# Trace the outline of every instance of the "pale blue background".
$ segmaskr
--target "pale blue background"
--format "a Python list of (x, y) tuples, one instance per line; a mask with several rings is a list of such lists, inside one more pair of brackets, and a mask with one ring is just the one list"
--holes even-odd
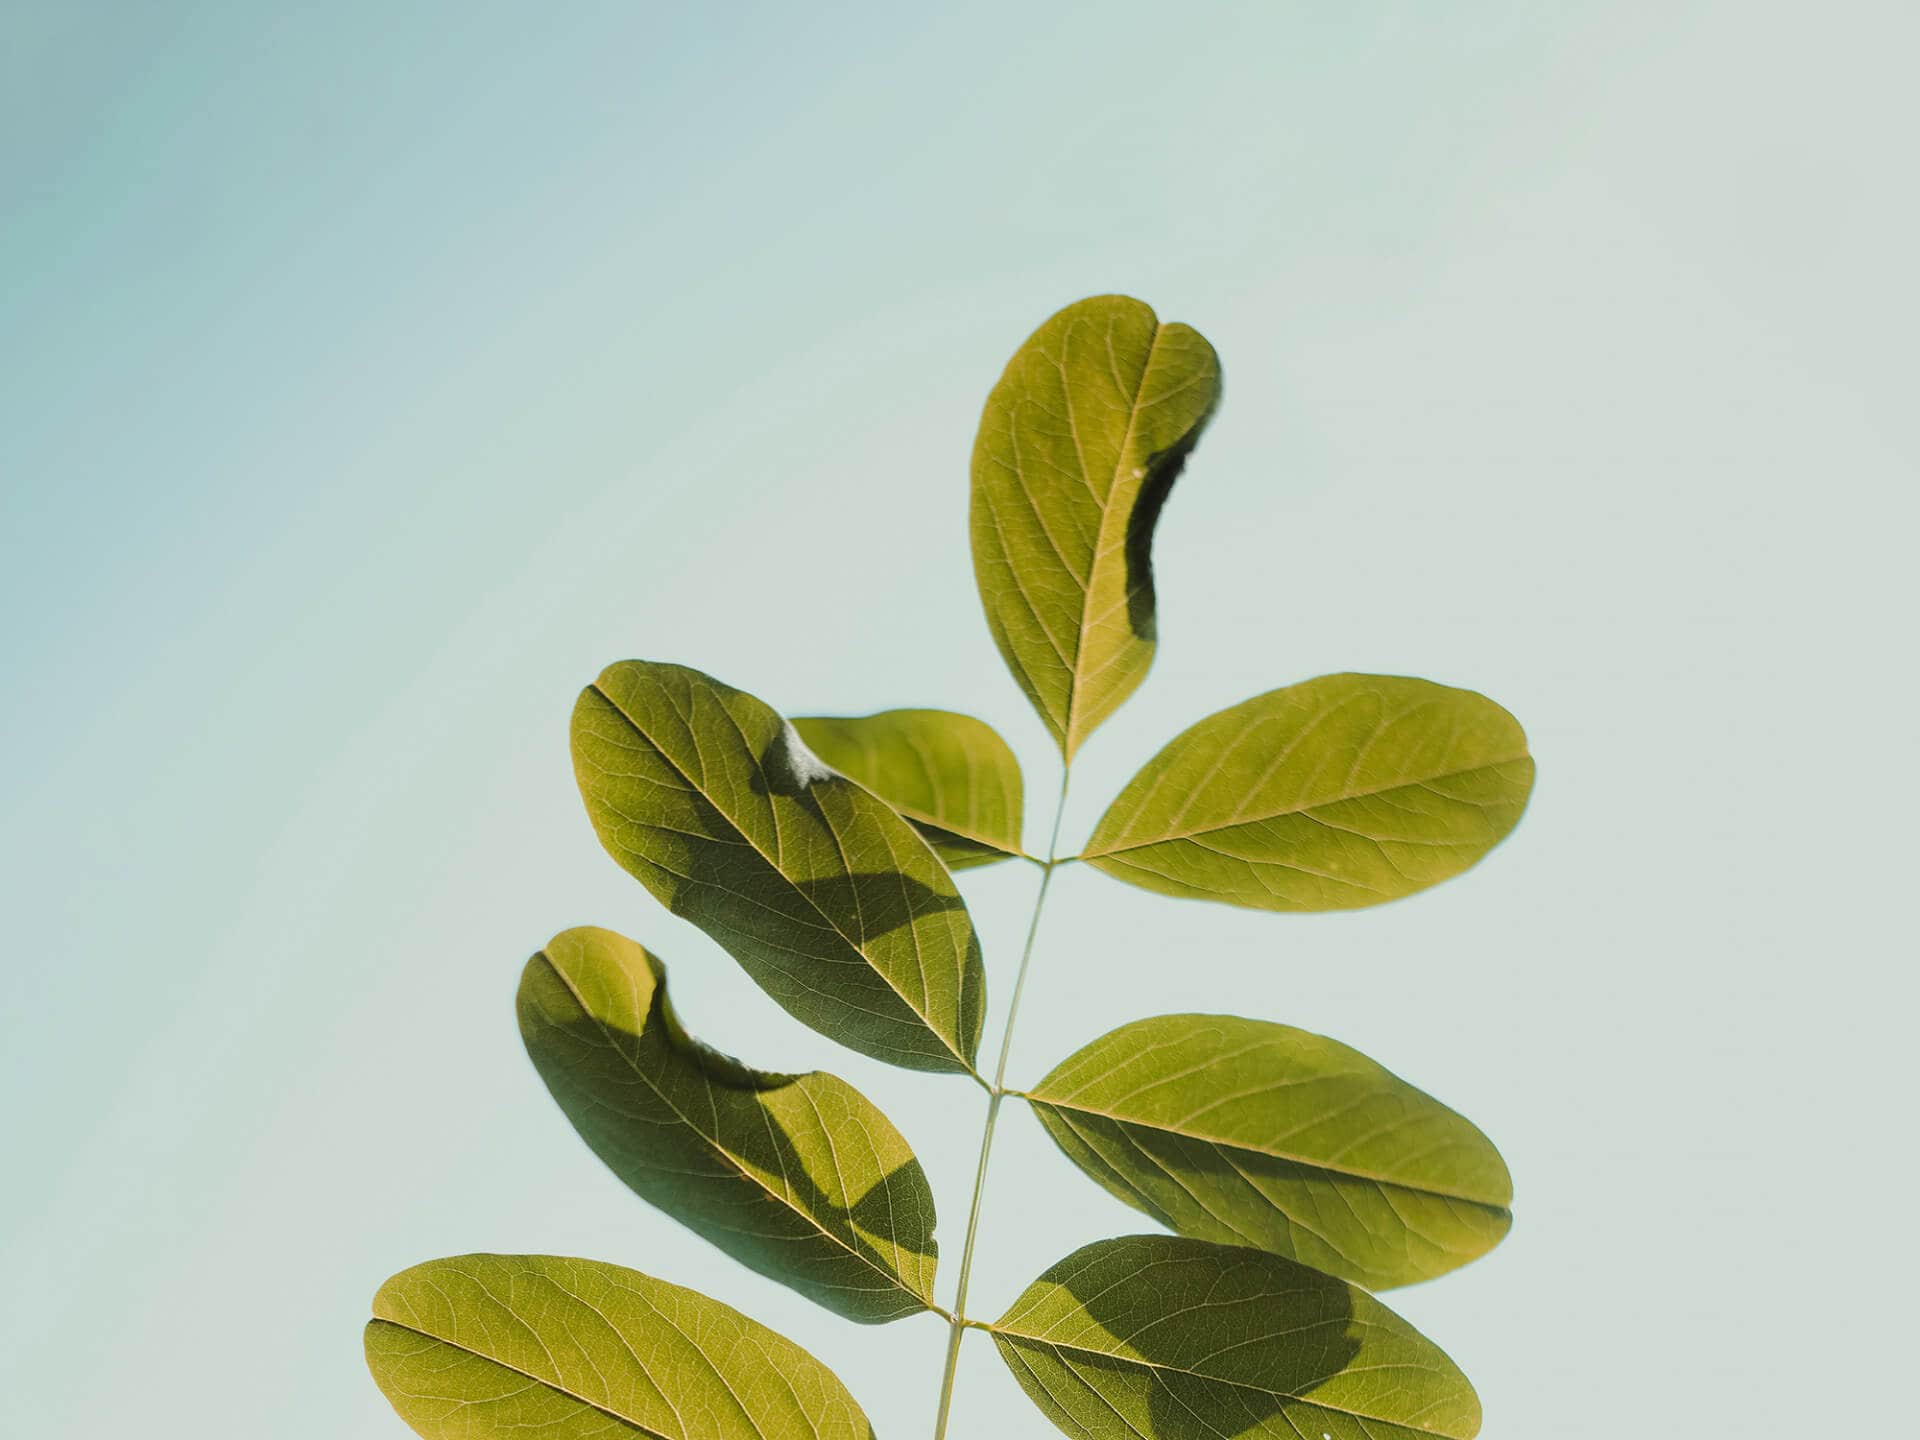
[[(660, 949), (692, 1025), (762, 1066), (832, 1066), (887, 1103), (935, 1177), (952, 1282), (980, 1105), (972, 1086), (872, 1065), (799, 1028), (599, 852), (573, 793), (564, 735), (572, 695), (606, 661), (631, 654), (693, 662), (794, 712), (945, 704), (985, 715), (1017, 744), (1043, 812), (1053, 760), (978, 616), (964, 534), (966, 458), (979, 405), (1007, 352), (1057, 304), (1120, 288), (1204, 329), (1224, 355), (1228, 397), (1160, 529), (1163, 646), (1152, 679), (1085, 752), (1066, 837), (1175, 729), (1246, 694), (1336, 668), (1414, 672), (1487, 690), (1525, 719), (1542, 766), (1534, 808), (1513, 841), (1467, 879), (1382, 911), (1299, 919), (1177, 903), (1070, 872), (1048, 917), (1012, 1074), (1023, 1080), (1111, 1024), (1171, 1008), (1234, 1008), (1335, 1033), (1464, 1109), (1499, 1139), (1519, 1180), (1517, 1229), (1488, 1261), (1397, 1299), (1479, 1382), (1491, 1437), (1886, 1435), (1910, 1423), (1913, 696), (1908, 668), (1915, 439), (1912, 5), (1766, 3), (660, 6), (12, 4), (0, 40), (0, 725), (8, 962), (0, 1034), (0, 1433), (24, 1436), (402, 1436), (359, 1359), (359, 1326), (378, 1281), (416, 1259), (480, 1248), (600, 1255), (704, 1288), (800, 1338), (840, 1370), (888, 1438), (928, 1434), (943, 1334), (933, 1319), (856, 1330), (736, 1268), (622, 1191), (569, 1131), (519, 1050), (511, 999), (523, 957), (564, 925), (606, 923)], [(1016, 1113), (997, 1153), (975, 1293), (986, 1314), (1074, 1244), (1144, 1223), (1082, 1181)], [(1051, 1434), (977, 1336), (965, 1352), (956, 1436)], [(1034, 876), (1012, 866), (965, 879), (1002, 1003)]]

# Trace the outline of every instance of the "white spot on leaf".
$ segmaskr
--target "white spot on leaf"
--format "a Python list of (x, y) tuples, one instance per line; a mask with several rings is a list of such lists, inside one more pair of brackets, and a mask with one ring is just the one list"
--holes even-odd
[(816, 755), (805, 743), (791, 722), (783, 722), (785, 751), (791, 767), (791, 777), (797, 788), (805, 788), (819, 782), (833, 778), (837, 773)]

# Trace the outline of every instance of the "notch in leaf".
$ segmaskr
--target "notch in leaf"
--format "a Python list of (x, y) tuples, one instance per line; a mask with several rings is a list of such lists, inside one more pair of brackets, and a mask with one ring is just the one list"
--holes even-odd
[(571, 731), (576, 778), (598, 836), (611, 855), (675, 913), (696, 923), (732, 954), (763, 989), (800, 1021), (868, 1056), (916, 1070), (973, 1072), (984, 1007), (984, 973), (974, 929), (949, 872), (918, 834), (881, 799), (821, 762), (782, 718), (759, 699), (685, 667), (627, 660), (608, 667), (576, 703)]
[(1510, 1229), (1511, 1179), (1491, 1140), (1461, 1116), (1346, 1045), (1293, 1027), (1232, 1016), (1183, 1014), (1139, 1020), (1104, 1035), (1062, 1062), (1026, 1096), (1055, 1142), (1084, 1172), (1122, 1200), (1185, 1236), (1275, 1252), (1372, 1289), (1415, 1283), (1455, 1268), (1489, 1251)]
[(882, 1322), (930, 1308), (936, 1260), (934, 1202), (923, 1170), (902, 1135), (864, 1095), (831, 1074), (777, 1075), (751, 1069), (689, 1038), (668, 1001), (664, 967), (639, 944), (607, 930), (581, 926), (556, 936), (525, 968), (516, 1007), (526, 1048), (554, 1097), (593, 1151), (635, 1192), (759, 1273), (780, 1281), (853, 1321)]
[(654, 1440), (722, 1440), (741, 1435), (767, 1440), (872, 1440), (872, 1426), (834, 1372), (798, 1345), (715, 1299), (622, 1267), (589, 1260), (525, 1255), (470, 1255), (426, 1262), (394, 1275), (377, 1292), (364, 1340), (368, 1368), (402, 1419), (427, 1440), (524, 1440), (528, 1436), (578, 1437), (623, 1434)]
[(1023, 788), (1019, 763), (1004, 739), (982, 720), (950, 711), (930, 709), (896, 709), (861, 717), (795, 717), (792, 723), (806, 744), (828, 764), (882, 798), (914, 826), (953, 871), (1022, 856)]
[(1280, 911), (1321, 911), (1371, 906), (1416, 892), (1471, 868), (1515, 827), (1527, 803), (1535, 773), (1524, 732), (1512, 715), (1481, 694), (1406, 677), (1338, 673), (1269, 692), (1207, 717), (1173, 739), (1129, 782), (1099, 822), (1081, 859), (1117, 878), (1162, 893)]
[(1158, 625), (1150, 549), (1161, 508), (1220, 398), (1220, 366), (1212, 346), (1189, 325), (1160, 323), (1151, 307), (1127, 296), (1107, 295), (1080, 301), (1051, 316), (1016, 352), (986, 402), (973, 452), (970, 527), (977, 584), (997, 648), (1069, 761), (1090, 733), (1138, 687), (1151, 663)]
[(1466, 1378), (1441, 1350), (1381, 1303), (1343, 1282), (1274, 1255), (1171, 1236), (1134, 1236), (1096, 1242), (1060, 1261), (1037, 1280), (991, 1328), (999, 1353), (1027, 1394), (1058, 1428), (1076, 1440), (1300, 1440), (1304, 1435), (1336, 1440), (1472, 1440), (1480, 1426), (1480, 1404)]

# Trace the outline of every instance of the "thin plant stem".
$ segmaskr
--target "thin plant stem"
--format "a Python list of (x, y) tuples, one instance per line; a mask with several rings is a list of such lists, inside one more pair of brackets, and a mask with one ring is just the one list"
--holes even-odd
[(980, 1328), (966, 1316), (965, 1308), (988, 1168), (999, 1108), (1006, 1093), (1004, 1079), (1020, 1005), (1034, 949), (1035, 939), (1054, 871), (1060, 863), (1056, 853), (1070, 774), (1065, 766), (1041, 878), (1011, 996), (988, 1100), (955, 1295), (933, 1440), (944, 1440), (948, 1425), (961, 1342), (967, 1328)]

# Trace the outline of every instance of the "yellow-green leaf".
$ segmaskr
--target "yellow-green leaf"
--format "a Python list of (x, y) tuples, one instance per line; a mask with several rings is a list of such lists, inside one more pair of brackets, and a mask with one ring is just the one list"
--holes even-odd
[(1016, 757), (1001, 736), (983, 721), (962, 714), (934, 709), (897, 709), (862, 717), (796, 717), (792, 722), (806, 744), (827, 763), (881, 797), (918, 829), (952, 870), (987, 864), (1022, 854), (1022, 777)]
[(1465, 1377), (1440, 1349), (1366, 1292), (1278, 1256), (1178, 1237), (1138, 1236), (1095, 1242), (1053, 1266), (991, 1327), (999, 1352), (1026, 1392), (1059, 1429), (1076, 1440), (1297, 1440), (1410, 1440), (1417, 1436), (1472, 1440), (1480, 1425), (1480, 1404)]
[(903, 1136), (863, 1094), (831, 1074), (778, 1075), (750, 1069), (688, 1037), (668, 1001), (664, 966), (637, 943), (604, 929), (583, 926), (559, 934), (526, 964), (518, 996), (519, 1025), (530, 1055), (555, 1098), (590, 1147), (635, 1192), (764, 1276), (783, 1282), (853, 1321), (883, 1322), (930, 1307), (935, 1268), (934, 1204), (926, 1176)]
[(1511, 1182), (1506, 1165), (1489, 1139), (1463, 1117), (1344, 1044), (1289, 1026), (1231, 1016), (1184, 1014), (1139, 1020), (1102, 1036), (1053, 1069), (1026, 1097), (1063, 1152), (1110, 1192), (1185, 1236), (1272, 1251), (1373, 1289), (1422, 1281), (1466, 1263), (1492, 1248), (1510, 1229)]
[(950, 875), (922, 838), (883, 801), (818, 760), (790, 725), (762, 701), (689, 668), (628, 660), (608, 667), (576, 704), (571, 731), (576, 777), (597, 833), (610, 854), (674, 912), (698, 924), (736, 958), (754, 980), (797, 1019), (866, 1055), (918, 1070), (973, 1072), (984, 1005), (984, 976), (975, 932)]
[(428, 1440), (594, 1440), (615, 1434), (658, 1440), (873, 1440), (868, 1419), (835, 1375), (809, 1352), (729, 1307), (693, 1291), (608, 1263), (546, 1256), (470, 1255), (421, 1263), (392, 1277), (377, 1292), (365, 1337), (366, 1358), (376, 1381), (403, 1420)]
[(1151, 662), (1157, 629), (1150, 546), (1162, 505), (1220, 397), (1220, 363), (1208, 342), (1188, 325), (1159, 323), (1151, 307), (1126, 296), (1108, 295), (1077, 302), (1049, 318), (1017, 351), (986, 402), (973, 454), (970, 527), (976, 578), (993, 637), (1009, 667), (1067, 757), (1141, 683)]
[(1150, 890), (1279, 911), (1316, 911), (1361, 907), (1411, 894), (1470, 868), (1513, 829), (1525, 807), (1535, 774), (1523, 730), (1510, 713), (1480, 694), (1407, 677), (1340, 674), (1269, 692), (1205, 718), (1172, 740), (1129, 783), (1102, 818), (1081, 858), (1114, 876)]

